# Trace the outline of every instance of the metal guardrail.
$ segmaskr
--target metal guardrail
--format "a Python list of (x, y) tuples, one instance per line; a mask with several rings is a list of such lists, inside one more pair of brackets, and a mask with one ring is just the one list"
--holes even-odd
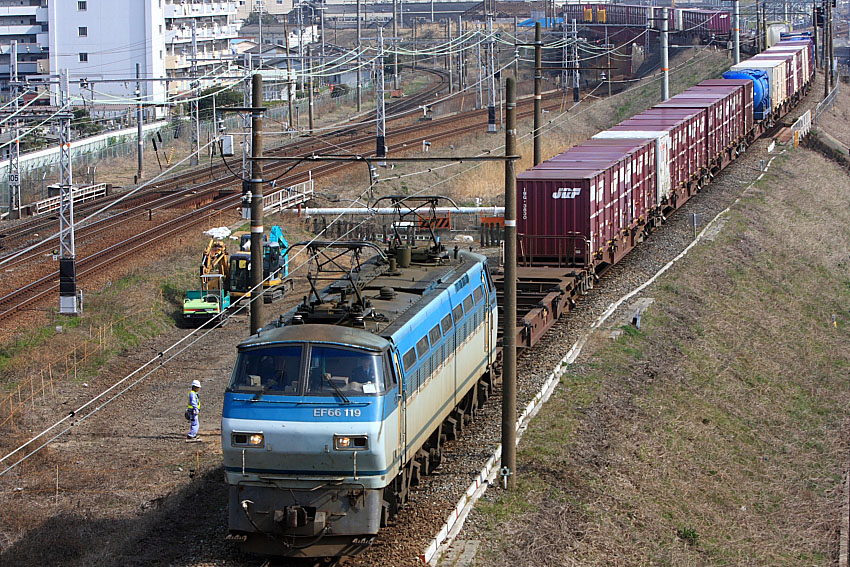
[(816, 125), (821, 114), (830, 108), (833, 104), (837, 95), (839, 88), (840, 81), (836, 83), (834, 89), (815, 107), (813, 119), (813, 123)]
[(307, 181), (302, 182), (289, 187), (286, 187), (264, 196), (263, 201), (263, 212), (278, 212), (307, 202), (313, 198), (314, 190), (314, 183), (312, 178)]
[[(74, 205), (84, 202), (96, 199), (107, 195), (107, 184), (101, 183), (97, 184), (78, 188), (72, 190), (72, 197)], [(41, 214), (54, 211), (59, 210), (61, 196), (57, 196), (33, 203), (33, 210), (35, 214)]]

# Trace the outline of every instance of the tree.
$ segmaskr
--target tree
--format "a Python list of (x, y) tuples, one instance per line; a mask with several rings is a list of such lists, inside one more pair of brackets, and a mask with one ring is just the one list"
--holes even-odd
[(20, 152), (35, 151), (47, 147), (48, 141), (41, 128), (37, 128), (20, 139)]
[(213, 95), (215, 98), (215, 105), (217, 109), (226, 106), (242, 106), (242, 94), (233, 89), (222, 90), (221, 87), (211, 87), (202, 91), (198, 103), (198, 107), (201, 118), (208, 118), (212, 117), (213, 103)]
[[(259, 22), (259, 13), (256, 11), (251, 11), (245, 21), (245, 25), (257, 25)], [(274, 16), (264, 11), (263, 16), (263, 24), (273, 24), (277, 23), (277, 22)]]
[(104, 129), (102, 125), (91, 118), (88, 109), (84, 108), (78, 108), (73, 110), (72, 128), (77, 132), (80, 137), (95, 135), (99, 133)]

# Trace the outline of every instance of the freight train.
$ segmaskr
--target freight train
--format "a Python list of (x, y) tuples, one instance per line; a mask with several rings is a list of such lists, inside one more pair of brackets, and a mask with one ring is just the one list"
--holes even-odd
[[(564, 4), (564, 23), (569, 24), (573, 19), (579, 24), (590, 25), (594, 24), (614, 26), (645, 27), (650, 23), (657, 28), (657, 22), (662, 16), (662, 8), (637, 5), (602, 3), (591, 3), (571, 4)], [(731, 30), (729, 11), (692, 8), (668, 8), (668, 27), (669, 31), (697, 35), (728, 36)]]
[[(440, 463), (442, 443), (453, 438), (491, 391), (491, 373), (496, 355), (497, 312), (496, 295), (485, 257), (456, 250), (449, 254), (436, 238), (431, 245), (412, 247), (398, 243), (385, 251), (363, 242), (337, 243), (313, 242), (308, 248), (317, 270), (308, 276), (312, 291), (302, 304), (238, 346), (238, 357), (225, 395), (221, 431), (226, 480), (229, 485), (229, 538), (250, 552), (291, 557), (319, 557), (353, 555), (364, 549), (405, 504), (411, 486)], [(344, 264), (339, 256), (350, 256), (350, 270), (330, 272), (326, 266)], [(362, 254), (370, 245), (374, 256), (361, 263)], [(333, 280), (324, 289), (318, 289), (323, 278)]]
[[(485, 257), (445, 249), (435, 237), (428, 246), (406, 246), (396, 237), (387, 251), (363, 242), (310, 244), (309, 296), (298, 306), (238, 346), (238, 356), (224, 400), (221, 433), (226, 482), (229, 486), (229, 538), (250, 552), (293, 557), (351, 556), (363, 550), (407, 501), (411, 486), (441, 462), (443, 442), (453, 438), (491, 391), (497, 353), (497, 295)], [(814, 81), (813, 48), (809, 37), (794, 37), (733, 68), (721, 78), (704, 82), (518, 175), (518, 260), (522, 266), (564, 268), (583, 277), (588, 287), (603, 269), (619, 261), (656, 226), (798, 103)], [(371, 246), (372, 258), (361, 260)]]
[(772, 127), (802, 100), (814, 81), (814, 50), (810, 37), (801, 35), (784, 39), (771, 48), (730, 68), (721, 78), (704, 81), (671, 98), (518, 175), (518, 260), (520, 265), (535, 266), (579, 267), (594, 275), (620, 260), (672, 211), (680, 207), (760, 135)]

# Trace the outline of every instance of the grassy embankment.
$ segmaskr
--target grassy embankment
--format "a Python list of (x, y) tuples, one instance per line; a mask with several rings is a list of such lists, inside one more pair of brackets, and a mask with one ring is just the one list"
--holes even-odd
[(476, 563), (480, 565), (833, 565), (837, 560), (839, 502), (847, 459), (846, 431), (850, 388), (847, 378), (850, 365), (850, 277), (847, 251), (850, 246), (850, 212), (847, 208), (847, 173), (814, 152), (799, 150), (777, 161), (768, 175), (733, 208), (728, 223), (714, 241), (702, 243), (644, 294), (655, 298), (639, 331), (629, 328), (617, 341), (599, 341), (597, 350), (574, 366), (531, 426), (519, 448), (519, 488), (512, 493), (491, 492), (475, 513), (491, 529)]

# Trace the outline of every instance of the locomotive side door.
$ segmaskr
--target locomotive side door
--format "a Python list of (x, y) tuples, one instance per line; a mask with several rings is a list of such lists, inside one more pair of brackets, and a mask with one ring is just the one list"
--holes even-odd
[(397, 396), (399, 406), (399, 410), (398, 414), (399, 418), (398, 429), (399, 433), (398, 446), (400, 453), (399, 458), (400, 466), (404, 466), (407, 461), (407, 427), (406, 410), (407, 402), (406, 393), (407, 389), (406, 387), (407, 379), (401, 371), (400, 356), (396, 349), (391, 349), (392, 366), (392, 371), (394, 372), (399, 390)]
[(487, 273), (488, 267), (485, 262), (481, 275), (481, 282), (484, 293), (484, 301), (483, 305), (484, 309), (485, 331), (485, 346), (487, 357), (488, 369), (492, 364), (492, 338), (493, 324), (492, 315), (489, 307), (491, 290), (489, 280)]

